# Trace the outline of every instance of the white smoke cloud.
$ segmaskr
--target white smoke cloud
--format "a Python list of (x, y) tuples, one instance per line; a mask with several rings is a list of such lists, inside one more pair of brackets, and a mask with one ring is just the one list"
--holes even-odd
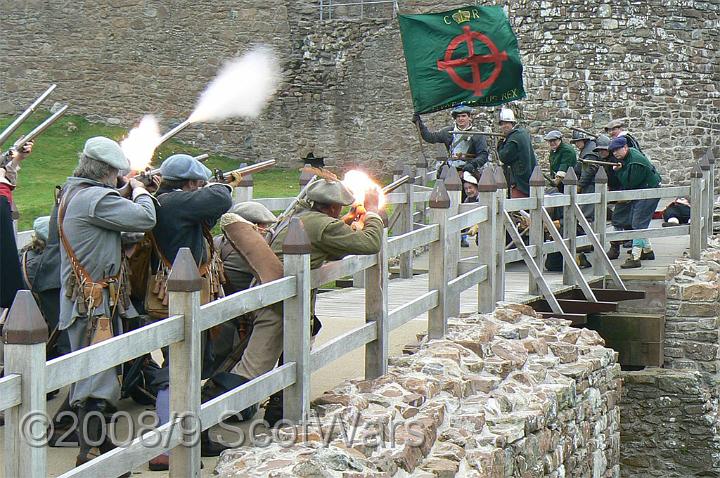
[(130, 163), (132, 171), (142, 171), (150, 165), (156, 148), (160, 142), (160, 133), (158, 124), (153, 115), (146, 115), (142, 119), (137, 127), (133, 128), (125, 139), (119, 144)]
[(215, 122), (234, 117), (245, 117), (254, 118), (258, 116), (267, 101), (275, 91), (278, 85), (280, 77), (280, 71), (279, 60), (269, 47), (257, 47), (241, 57), (230, 61), (224, 65), (217, 76), (207, 87), (200, 97), (196, 107), (189, 119), (191, 123), (202, 122)]

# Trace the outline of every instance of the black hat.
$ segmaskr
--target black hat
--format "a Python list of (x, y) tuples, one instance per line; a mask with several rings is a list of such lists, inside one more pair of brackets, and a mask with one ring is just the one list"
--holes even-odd
[(300, 158), (300, 161), (313, 167), (320, 168), (325, 168), (324, 157), (315, 157), (313, 152), (309, 152), (305, 158)]

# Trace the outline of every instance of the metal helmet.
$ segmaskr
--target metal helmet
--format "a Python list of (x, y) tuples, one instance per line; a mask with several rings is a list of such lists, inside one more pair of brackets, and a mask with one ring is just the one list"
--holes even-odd
[(457, 105), (459, 106), (455, 106), (451, 111), (452, 118), (456, 118), (458, 114), (460, 114), (464, 113), (470, 115), (472, 115), (474, 111), (472, 108), (466, 105)]
[(593, 151), (603, 150), (607, 150), (609, 149), (610, 139), (607, 135), (601, 134), (596, 139), (596, 146)]
[(589, 141), (587, 140), (593, 139), (587, 134), (573, 129), (571, 141), (575, 142), (576, 141)]
[(508, 122), (515, 123), (517, 122), (515, 118), (514, 112), (510, 109), (508, 108), (504, 108), (500, 110), (499, 118), (499, 122)]

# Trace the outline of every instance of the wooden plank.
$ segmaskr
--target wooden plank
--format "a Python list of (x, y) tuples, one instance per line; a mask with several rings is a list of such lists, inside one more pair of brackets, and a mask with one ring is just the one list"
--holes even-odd
[(506, 199), (504, 202), (504, 210), (510, 212), (514, 212), (522, 210), (527, 210), (534, 209), (537, 204), (536, 198), (532, 197), (524, 198)]
[(580, 205), (585, 204), (595, 204), (600, 202), (601, 198), (601, 194), (596, 192), (594, 193), (577, 194), (577, 199), (575, 203)]
[(451, 294), (458, 295), (463, 291), (487, 279), (488, 265), (481, 265), (465, 273), (450, 281), (447, 285), (451, 292)]
[[(604, 312), (612, 312), (616, 311), (618, 306), (616, 302), (590, 302), (583, 299), (557, 299), (564, 312), (568, 313), (589, 314)], [(533, 308), (538, 311), (545, 312), (551, 312), (552, 310), (546, 300), (541, 300), (532, 304)]]
[(350, 255), (338, 261), (333, 261), (325, 264), (319, 268), (312, 271), (310, 284), (312, 289), (317, 288), (323, 285), (334, 280), (350, 275), (363, 270), (375, 264), (377, 260), (376, 255)]
[(391, 204), (395, 205), (406, 204), (407, 202), (407, 195), (402, 192), (394, 192), (385, 195), (386, 204)]
[(47, 362), (47, 380), (46, 393), (56, 390), (125, 362), (131, 359), (183, 340), (183, 316), (173, 316), (168, 318), (70, 353)]
[(19, 405), (21, 402), (21, 376), (17, 374), (12, 374), (7, 376), (0, 378), (0, 411)]
[(664, 340), (665, 318), (661, 315), (615, 312), (617, 313), (605, 313), (590, 317), (588, 321), (589, 327), (597, 331), (605, 340), (607, 346), (619, 352), (619, 361), (622, 366), (662, 366), (664, 361)]
[(414, 318), (419, 316), (437, 306), (438, 300), (438, 291), (431, 290), (389, 312), (388, 318), (390, 325), (390, 329), (393, 330), (403, 325)]
[(679, 226), (660, 228), (651, 228), (638, 230), (620, 231), (608, 231), (606, 234), (607, 241), (622, 241), (640, 238), (648, 238), (669, 237), (689, 235), (690, 233), (690, 226), (686, 225), (679, 225)]
[(504, 211), (504, 216), (505, 228), (510, 234), (518, 249), (521, 253), (529, 271), (538, 283), (538, 288), (549, 303), (555, 313), (562, 314), (563, 310), (555, 298), (553, 293), (538, 267), (522, 241), (521, 237), (508, 213)]
[[(389, 344), (388, 298), (388, 283), (389, 279), (388, 264), (385, 254), (387, 247), (387, 229), (383, 229), (380, 250), (377, 255), (376, 264), (365, 270), (365, 321), (367, 325), (371, 325), (375, 330), (375, 338), (370, 343), (366, 342), (365, 353), (365, 379), (371, 379), (377, 378), (387, 373), (387, 367)], [(346, 351), (353, 350), (347, 347)]]
[(460, 232), (463, 229), (488, 220), (487, 207), (480, 207), (459, 214), (449, 219), (448, 226), (448, 232), (452, 234)]
[(543, 201), (545, 208), (558, 207), (568, 206), (570, 203), (570, 197), (567, 195), (555, 194), (549, 195), (545, 194)]
[(439, 228), (435, 223), (410, 232), (397, 236), (388, 239), (387, 258), (395, 257), (403, 253), (428, 244), (438, 240), (439, 236)]
[(555, 241), (560, 247), (560, 251), (564, 259), (564, 269), (571, 268), (574, 274), (577, 283), (583, 292), (587, 300), (593, 301), (597, 301), (590, 288), (584, 276), (580, 270), (573, 256), (565, 245), (551, 218), (545, 209), (542, 210), (543, 220), (546, 227)]
[(211, 427), (229, 415), (245, 409), (263, 400), (267, 397), (295, 383), (296, 369), (296, 364), (292, 362), (282, 365), (230, 391), (202, 404), (201, 408), (200, 417), (203, 429)]
[[(432, 191), (432, 189), (428, 190), (430, 191), (417, 191), (413, 192), (413, 202), (418, 203), (424, 203), (429, 201), (430, 195)], [(416, 188), (418, 187), (420, 186), (416, 186)]]
[(288, 362), (296, 362), (296, 373), (294, 383), (283, 392), (283, 418), (296, 422), (307, 419), (309, 413), (310, 397), (310, 307), (311, 283), (310, 256), (309, 252), (305, 254), (284, 254), (283, 263), (285, 276), (297, 276), (296, 294), (283, 302), (283, 357)]
[[(593, 292), (599, 301), (614, 302), (629, 300), (645, 299), (646, 291), (634, 290), (602, 289), (604, 288), (592, 288)], [(564, 292), (559, 297), (570, 299), (580, 299), (584, 298), (581, 291), (576, 289), (570, 291)]]
[(656, 198), (671, 198), (673, 199), (680, 196), (687, 196), (691, 194), (691, 190), (690, 186), (676, 186), (672, 187), (668, 187), (630, 190), (616, 191), (609, 191), (607, 197), (609, 202), (634, 200)]
[(112, 477), (119, 476), (133, 469), (145, 466), (150, 459), (180, 444), (183, 430), (179, 424), (179, 420), (174, 420), (136, 438), (127, 445), (117, 447), (82, 465), (63, 474), (58, 478), (96, 478), (102, 476), (108, 476)]
[(625, 290), (627, 289), (614, 266), (610, 260), (603, 246), (595, 235), (594, 231), (587, 220), (584, 216), (580, 208), (575, 204), (574, 206), (576, 214), (576, 218), (590, 240), (596, 252), (595, 257), (600, 259), (604, 265), (603, 269), (609, 273), (614, 284), (619, 288)]
[(310, 356), (310, 366), (311, 372), (315, 372), (321, 368), (326, 366), (343, 356), (377, 339), (377, 327), (375, 323), (367, 323), (340, 335), (312, 350)]
[(199, 318), (201, 331), (206, 330), (234, 318), (249, 312), (254, 311), (289, 298), (295, 294), (296, 278), (292, 276), (283, 278), (245, 290), (243, 290), (201, 306)]

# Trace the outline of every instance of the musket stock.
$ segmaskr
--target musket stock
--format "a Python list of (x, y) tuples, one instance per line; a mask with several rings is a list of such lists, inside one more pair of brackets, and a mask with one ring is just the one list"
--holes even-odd
[(410, 176), (405, 175), (383, 187), (382, 190), (383, 194), (388, 194), (392, 192), (401, 186), (405, 184), (410, 180)]
[(239, 173), (243, 175), (251, 174), (262, 171), (271, 167), (276, 164), (276, 159), (270, 159), (262, 162), (246, 166), (227, 172), (223, 173), (222, 178), (225, 181), (230, 180), (232, 173)]
[(0, 134), (0, 147), (14, 132), (37, 108), (53, 91), (57, 85), (55, 84), (51, 84), (46, 91), (42, 94), (17, 118)]
[(26, 143), (32, 141), (41, 134), (60, 118), (64, 115), (69, 106), (65, 105), (27, 134), (17, 139), (13, 145), (14, 150), (22, 147)]
[(580, 158), (582, 159), (578, 159), (578, 161), (585, 163), (602, 165), (611, 166), (617, 166), (621, 164), (622, 163), (616, 162), (611, 162), (594, 160), (584, 159)]

